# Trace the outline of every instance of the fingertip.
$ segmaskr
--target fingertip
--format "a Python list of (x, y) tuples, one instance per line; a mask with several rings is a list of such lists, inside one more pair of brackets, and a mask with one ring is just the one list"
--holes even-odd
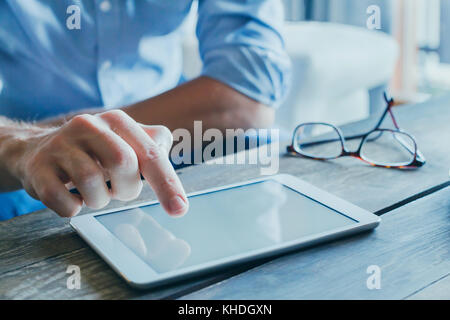
[(107, 206), (110, 202), (111, 198), (109, 197), (104, 197), (100, 198), (99, 198), (94, 201), (91, 201), (88, 203), (85, 201), (87, 207), (92, 208), (90, 209), (98, 210), (103, 208)]
[(73, 211), (71, 216), (69, 217), (71, 217), (75, 216), (79, 214), (82, 208), (82, 204), (78, 204), (80, 205), (77, 205), (75, 209)]
[(176, 217), (180, 217), (184, 216), (187, 212), (189, 208), (189, 205), (188, 200), (183, 197), (179, 195), (176, 195), (170, 199), (167, 206), (168, 210), (167, 211), (171, 216)]
[(59, 216), (63, 218), (71, 218), (79, 214), (82, 208), (82, 204), (80, 203), (81, 204), (76, 204), (72, 207), (67, 210), (60, 212), (56, 211)]
[(121, 186), (115, 183), (113, 185), (112, 191), (111, 191), (113, 199), (121, 201), (130, 201), (134, 200), (139, 197), (142, 191), (143, 187), (143, 183), (140, 177), (133, 177), (134, 181), (125, 181), (126, 177), (122, 177), (122, 181), (120, 182), (124, 185)]

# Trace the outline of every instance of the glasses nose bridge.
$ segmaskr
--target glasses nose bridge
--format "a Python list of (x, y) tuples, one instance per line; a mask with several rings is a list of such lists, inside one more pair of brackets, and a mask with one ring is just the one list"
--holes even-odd
[(347, 150), (348, 149), (344, 148), (341, 156), (353, 156), (357, 153), (356, 152)]
[(359, 147), (357, 150), (353, 151), (349, 151), (348, 149), (344, 148), (341, 156), (344, 157), (359, 157)]
[[(364, 137), (358, 136), (347, 138), (343, 136), (342, 145), (343, 143), (343, 149), (342, 156), (346, 156), (359, 157), (361, 147), (364, 141)], [(356, 149), (354, 150), (350, 150), (348, 146), (348, 141), (354, 140), (358, 139), (360, 140), (358, 144), (356, 144)]]

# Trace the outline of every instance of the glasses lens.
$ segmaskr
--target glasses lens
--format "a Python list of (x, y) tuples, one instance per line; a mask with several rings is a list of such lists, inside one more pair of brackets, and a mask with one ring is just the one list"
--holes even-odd
[(416, 150), (415, 142), (409, 135), (399, 132), (387, 130), (373, 131), (365, 140), (361, 149), (361, 155), (363, 159), (378, 165), (395, 166), (400, 166), (409, 164), (413, 161)]
[(342, 152), (342, 144), (340, 136), (336, 128), (330, 125), (324, 124), (305, 124), (297, 128), (295, 134), (294, 141), (297, 147), (297, 150), (302, 154), (310, 157), (322, 159), (332, 159), (340, 156)]

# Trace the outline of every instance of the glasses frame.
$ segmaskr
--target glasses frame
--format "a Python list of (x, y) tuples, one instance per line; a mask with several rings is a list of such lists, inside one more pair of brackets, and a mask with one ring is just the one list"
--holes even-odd
[[(400, 129), (392, 111), (392, 107), (394, 106), (394, 99), (392, 98), (388, 99), (387, 94), (384, 92), (384, 98), (387, 104), (387, 106), (374, 128), (366, 133), (345, 137), (340, 128), (329, 123), (319, 122), (313, 122), (303, 123), (296, 127), (293, 134), (291, 145), (287, 147), (287, 150), (290, 155), (299, 156), (306, 158), (323, 161), (336, 159), (342, 157), (352, 157), (360, 160), (372, 166), (377, 167), (401, 169), (415, 169), (423, 166), (426, 162), (425, 158), (419, 150), (418, 150), (416, 141), (413, 136)], [(372, 162), (373, 160), (366, 159), (361, 152), (363, 146), (373, 132), (378, 132), (382, 133), (373, 139), (375, 140), (379, 138), (383, 132), (399, 133), (408, 136), (414, 144), (414, 151), (406, 144), (399, 140), (400, 144), (408, 150), (413, 155), (413, 159), (409, 162), (398, 164), (385, 164)], [(315, 157), (309, 155), (301, 150), (295, 140), (296, 140), (297, 132), (301, 127), (307, 125), (324, 125), (332, 127), (337, 133), (339, 137), (341, 145), (341, 153), (337, 156), (325, 158)], [(346, 143), (347, 140), (353, 140), (356, 139), (362, 139), (356, 151), (351, 151), (347, 148)], [(395, 128), (396, 129), (390, 129), (380, 128), (383, 122), (389, 113)], [(315, 145), (335, 141), (336, 139), (326, 140), (311, 143), (308, 145)]]

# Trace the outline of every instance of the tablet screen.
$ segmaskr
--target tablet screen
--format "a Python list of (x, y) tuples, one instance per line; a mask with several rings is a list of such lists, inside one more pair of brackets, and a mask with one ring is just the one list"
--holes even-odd
[(190, 208), (187, 214), (179, 218), (171, 217), (157, 204), (96, 216), (97, 220), (119, 239), (125, 245), (157, 272), (162, 273), (244, 253), (304, 237), (357, 223), (357, 221), (342, 214), (274, 180), (263, 181), (189, 197)]

